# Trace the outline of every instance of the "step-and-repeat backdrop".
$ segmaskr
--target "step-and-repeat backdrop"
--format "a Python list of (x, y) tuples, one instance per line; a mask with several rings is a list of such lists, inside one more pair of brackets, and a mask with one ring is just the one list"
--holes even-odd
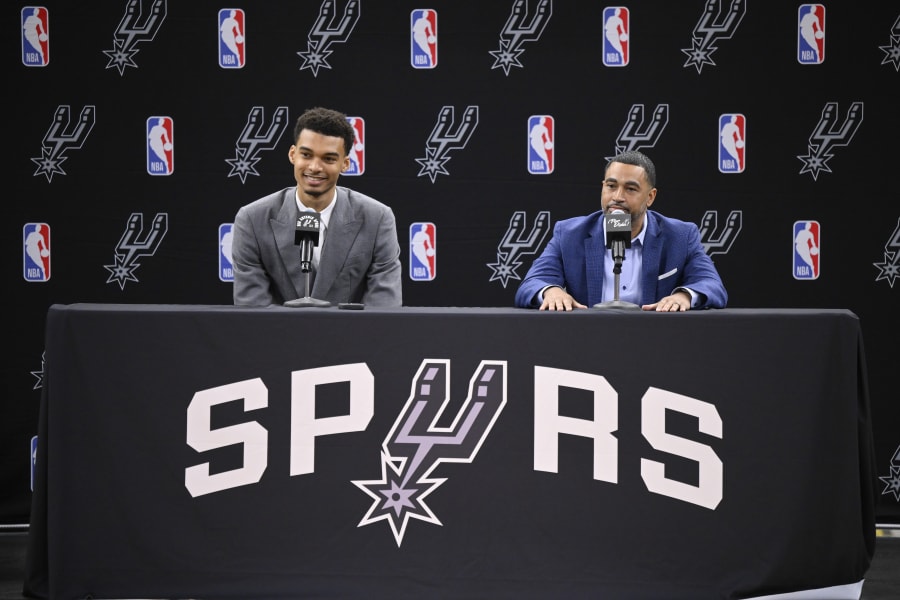
[[(33, 461), (43, 375), (45, 318), (50, 304), (75, 302), (231, 304), (230, 228), (239, 206), (294, 183), (288, 152), (293, 123), (304, 109), (322, 105), (344, 111), (358, 132), (350, 169), (339, 182), (390, 204), (397, 216), (404, 271), (404, 304), (411, 306), (511, 306), (517, 286), (558, 220), (598, 210), (604, 162), (620, 150), (641, 149), (657, 163), (659, 191), (654, 210), (696, 223), (730, 293), (730, 307), (845, 307), (860, 316), (866, 349), (877, 459), (875, 487), (880, 522), (900, 522), (900, 409), (896, 381), (900, 262), (900, 196), (892, 179), (899, 158), (900, 10), (876, 0), (814, 4), (749, 0), (647, 0), (618, 6), (572, 0), (391, 0), (318, 0), (232, 4), (202, 0), (104, 0), (3, 6), (7, 108), (5, 165), (10, 187), (2, 205), (5, 357), (2, 373), (6, 386), (0, 416), (0, 524), (29, 522)], [(809, 351), (804, 339), (796, 339), (796, 353)], [(640, 361), (640, 343), (629, 348)]]

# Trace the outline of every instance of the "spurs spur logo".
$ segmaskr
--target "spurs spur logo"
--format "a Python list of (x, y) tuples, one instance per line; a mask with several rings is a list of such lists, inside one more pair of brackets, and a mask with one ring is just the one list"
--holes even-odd
[(681, 51), (689, 57), (683, 67), (694, 66), (700, 74), (704, 65), (717, 66), (710, 56), (719, 48), (714, 45), (717, 41), (730, 39), (734, 35), (746, 12), (746, 0), (729, 0), (729, 4), (723, 15), (721, 8), (726, 0), (707, 0), (704, 11), (694, 28), (692, 38), (692, 47)]
[(888, 45), (878, 47), (886, 54), (881, 63), (882, 65), (890, 63), (893, 63), (896, 71), (900, 71), (900, 16), (898, 16), (891, 29), (890, 42)]
[(738, 236), (742, 228), (742, 211), (737, 210), (730, 212), (722, 230), (717, 232), (718, 228), (718, 211), (708, 211), (703, 215), (699, 229), (700, 233), (701, 243), (709, 256), (717, 254), (727, 254)]
[(900, 502), (900, 447), (899, 445), (891, 459), (888, 476), (879, 476), (879, 479), (886, 485), (881, 495), (893, 494), (896, 501)]
[(502, 68), (507, 77), (512, 66), (524, 68), (518, 57), (524, 52), (523, 46), (525, 42), (537, 41), (541, 36), (552, 15), (552, 0), (538, 0), (536, 8), (530, 20), (527, 21), (528, 14), (527, 0), (514, 0), (510, 15), (500, 34), (499, 50), (489, 52), (495, 59), (492, 69)]
[(884, 279), (888, 281), (890, 287), (892, 288), (896, 279), (900, 277), (900, 218), (897, 225), (884, 247), (884, 261), (872, 263), (879, 271), (876, 281)]
[(254, 165), (262, 159), (259, 155), (263, 150), (271, 150), (275, 148), (288, 125), (288, 108), (283, 106), (277, 108), (271, 122), (265, 132), (262, 128), (266, 127), (263, 107), (255, 106), (249, 112), (246, 123), (235, 145), (235, 159), (224, 159), (232, 167), (227, 177), (238, 176), (244, 184), (247, 176), (252, 175), (260, 176)]
[(448, 479), (431, 477), (441, 463), (472, 463), (507, 402), (506, 361), (482, 361), (470, 380), (468, 396), (448, 427), (440, 427), (436, 424), (444, 418), (443, 414), (450, 400), (450, 362), (446, 360), (431, 360), (425, 359), (414, 378), (409, 399), (383, 442), (381, 458), (381, 479), (352, 481), (356, 485), (374, 500), (358, 527), (384, 520), (388, 522), (399, 548), (411, 517), (437, 525), (443, 525), (426, 503), (425, 498)]
[(465, 148), (474, 131), (477, 126), (479, 118), (479, 106), (468, 106), (465, 111), (462, 120), (456, 127), (455, 131), (449, 131), (455, 125), (455, 110), (453, 106), (445, 106), (440, 109), (438, 119), (426, 143), (426, 157), (414, 159), (422, 166), (417, 176), (427, 175), (433, 184), (438, 174), (450, 175), (443, 165), (450, 160), (449, 151)]
[(304, 61), (299, 70), (310, 69), (315, 77), (320, 68), (332, 69), (327, 60), (328, 56), (332, 53), (331, 45), (347, 42), (360, 16), (360, 0), (350, 0), (347, 4), (343, 14), (335, 24), (335, 0), (324, 0), (320, 6), (318, 18), (308, 34), (308, 45), (306, 51), (296, 52)]
[(38, 167), (33, 176), (45, 175), (50, 183), (54, 174), (66, 175), (61, 165), (68, 157), (64, 155), (68, 150), (80, 149), (89, 135), (95, 123), (96, 106), (87, 105), (82, 108), (79, 120), (75, 125), (71, 123), (71, 110), (69, 105), (59, 105), (56, 110), (53, 121), (42, 140), (41, 156), (30, 158)]
[(143, 213), (132, 213), (129, 218), (124, 232), (116, 246), (114, 265), (103, 265), (110, 273), (106, 283), (117, 282), (122, 290), (127, 281), (139, 282), (134, 272), (140, 265), (136, 259), (142, 256), (151, 256), (155, 254), (168, 230), (168, 213), (157, 213), (154, 218), (151, 230), (145, 234), (143, 224)]
[(850, 143), (863, 120), (863, 102), (852, 103), (842, 124), (837, 124), (838, 103), (829, 101), (824, 107), (819, 121), (808, 139), (809, 154), (796, 156), (804, 163), (804, 167), (800, 170), (800, 174), (809, 172), (815, 181), (820, 172), (832, 172), (827, 163), (833, 156), (834, 147), (846, 146)]
[(523, 258), (537, 253), (550, 231), (550, 211), (539, 212), (530, 231), (526, 231), (526, 211), (516, 211), (511, 218), (509, 226), (497, 247), (497, 262), (486, 264), (493, 272), (489, 281), (499, 280), (505, 289), (510, 279), (521, 280), (518, 269), (523, 263)]
[(652, 119), (648, 122), (645, 117), (645, 106), (641, 104), (633, 104), (629, 112), (625, 123), (619, 133), (616, 140), (616, 153), (644, 148), (651, 148), (656, 145), (668, 123), (669, 117), (669, 104), (658, 104), (653, 112)]
[(167, 15), (167, 0), (153, 0), (147, 15), (140, 21), (143, 15), (142, 6), (142, 0), (127, 0), (124, 14), (114, 34), (114, 46), (112, 50), (104, 50), (103, 53), (110, 59), (105, 69), (116, 68), (122, 76), (126, 67), (138, 67), (133, 58), (138, 51), (137, 44), (141, 42), (152, 41), (155, 37)]

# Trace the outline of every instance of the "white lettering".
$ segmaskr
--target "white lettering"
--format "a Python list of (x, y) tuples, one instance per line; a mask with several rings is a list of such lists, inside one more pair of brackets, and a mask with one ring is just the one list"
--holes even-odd
[[(314, 473), (315, 440), (317, 436), (365, 430), (374, 415), (374, 377), (365, 362), (296, 371), (292, 373), (291, 400), (290, 476)], [(346, 415), (315, 419), (315, 387), (321, 384), (348, 382), (350, 386), (350, 413)]]
[[(604, 377), (582, 372), (535, 366), (534, 411), (534, 469), (558, 473), (558, 444), (559, 434), (570, 434), (593, 439), (593, 479), (617, 483), (618, 441), (612, 434), (618, 427), (618, 394)], [(586, 390), (593, 393), (593, 420), (578, 419), (559, 415), (559, 387), (567, 387)]]
[(697, 417), (699, 432), (722, 439), (722, 420), (714, 405), (686, 396), (651, 387), (642, 398), (642, 433), (654, 449), (698, 462), (699, 478), (697, 486), (666, 478), (664, 463), (641, 458), (641, 475), (649, 491), (714, 510), (723, 498), (723, 464), (711, 447), (666, 433), (666, 409)]
[(211, 430), (211, 407), (221, 403), (244, 400), (244, 412), (266, 407), (268, 403), (268, 391), (261, 379), (256, 378), (196, 392), (187, 410), (186, 436), (188, 445), (199, 452), (204, 452), (233, 445), (243, 444), (243, 467), (211, 475), (208, 462), (185, 469), (185, 486), (193, 497), (258, 482), (267, 466), (267, 453), (268, 431), (256, 421)]

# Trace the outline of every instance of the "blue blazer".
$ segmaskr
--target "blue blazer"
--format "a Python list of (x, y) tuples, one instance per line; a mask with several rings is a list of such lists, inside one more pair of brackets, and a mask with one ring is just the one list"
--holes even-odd
[[(646, 231), (643, 244), (641, 282), (642, 296), (640, 304), (652, 304), (671, 294), (676, 287), (687, 287), (700, 294), (696, 308), (724, 308), (727, 303), (727, 293), (717, 270), (701, 243), (698, 227), (693, 223), (666, 217), (649, 209), (645, 216)], [(611, 252), (605, 246), (604, 228), (605, 222), (603, 210), (588, 215), (562, 220), (554, 226), (553, 236), (540, 256), (535, 260), (516, 292), (515, 306), (525, 308), (541, 306), (536, 296), (540, 290), (549, 285), (561, 286), (580, 303), (591, 306), (602, 301), (605, 253)]]

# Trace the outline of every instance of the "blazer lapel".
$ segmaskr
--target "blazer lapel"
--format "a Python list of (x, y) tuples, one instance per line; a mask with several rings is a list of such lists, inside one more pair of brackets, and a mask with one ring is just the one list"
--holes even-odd
[(601, 227), (605, 221), (601, 218), (584, 243), (586, 271), (585, 275), (587, 284), (587, 305), (592, 306), (602, 301), (602, 292), (604, 284), (604, 261), (606, 252), (603, 233)]
[(660, 267), (660, 250), (663, 242), (659, 239), (661, 234), (660, 230), (650, 211), (647, 211), (645, 216), (647, 229), (644, 239), (642, 258), (642, 304), (651, 304), (657, 301), (656, 297)]
[(290, 188), (284, 191), (281, 208), (276, 218), (270, 219), (270, 223), (278, 250), (286, 272), (299, 298), (305, 296), (305, 275), (301, 269), (299, 257), (301, 249), (295, 243), (296, 222), (299, 212), (295, 196), (295, 188)]
[(345, 189), (338, 188), (335, 200), (335, 204), (329, 221), (325, 244), (322, 248), (320, 260), (313, 290), (315, 298), (327, 298), (329, 293), (345, 262), (363, 222), (355, 214), (348, 193)]

